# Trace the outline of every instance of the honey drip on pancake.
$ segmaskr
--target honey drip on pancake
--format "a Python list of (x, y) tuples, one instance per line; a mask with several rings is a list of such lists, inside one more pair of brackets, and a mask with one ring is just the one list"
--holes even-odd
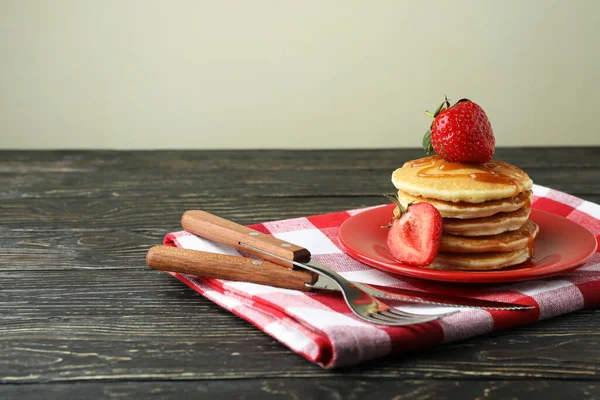
[[(440, 178), (444, 179), (462, 177), (469, 177), (475, 181), (496, 184), (504, 184), (513, 186), (515, 190), (514, 197), (522, 191), (520, 183), (518, 180), (500, 171), (500, 169), (511, 169), (516, 172), (517, 168), (505, 163), (491, 162), (483, 164), (472, 164), (452, 163), (445, 161), (441, 156), (431, 156), (433, 157), (422, 158), (411, 163), (411, 167), (425, 167), (418, 171), (417, 176), (425, 178)], [(475, 169), (479, 172), (465, 173), (446, 173), (438, 174), (429, 172), (435, 169), (439, 171), (449, 172), (467, 168), (471, 169)]]
[(525, 197), (525, 203), (523, 207), (530, 208), (531, 204), (531, 197), (527, 195)]
[(523, 236), (527, 237), (528, 239), (528, 247), (530, 259), (533, 255), (534, 247), (534, 237), (530, 232), (526, 230), (527, 231), (522, 232)]

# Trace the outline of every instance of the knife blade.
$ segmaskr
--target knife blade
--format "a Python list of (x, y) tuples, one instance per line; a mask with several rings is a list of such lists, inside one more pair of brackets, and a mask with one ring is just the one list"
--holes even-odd
[[(536, 308), (532, 306), (493, 301), (476, 299), (458, 296), (431, 293), (399, 288), (353, 282), (357, 286), (369, 294), (376, 297), (403, 301), (409, 303), (433, 305), (443, 307), (481, 309), (493, 310), (522, 311)], [(314, 289), (340, 292), (340, 290), (335, 282), (329, 278), (321, 275), (314, 284), (308, 286)]]

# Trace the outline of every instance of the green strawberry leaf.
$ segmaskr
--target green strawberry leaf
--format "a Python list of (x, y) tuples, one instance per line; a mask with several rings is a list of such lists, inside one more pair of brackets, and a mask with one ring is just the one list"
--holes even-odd
[(434, 149), (431, 143), (431, 131), (429, 128), (423, 138), (422, 144), (425, 151), (428, 156)]
[(445, 102), (441, 103), (439, 107), (436, 110), (433, 116), (436, 117), (439, 115), (439, 114), (443, 109), (446, 104), (446, 100)]

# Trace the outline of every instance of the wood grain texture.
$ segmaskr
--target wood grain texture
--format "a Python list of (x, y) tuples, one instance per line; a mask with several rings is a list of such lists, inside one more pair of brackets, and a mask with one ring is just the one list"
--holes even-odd
[[(283, 197), (287, 198), (304, 197), (357, 196), (379, 196), (383, 193), (393, 192), (394, 188), (390, 181), (391, 172), (387, 170), (354, 170), (350, 171), (328, 170), (273, 170), (257, 171), (235, 170), (219, 170), (149, 171), (137, 170), (133, 171), (102, 171), (92, 175), (88, 172), (66, 173), (52, 173), (36, 175), (25, 178), (23, 174), (11, 173), (0, 175), (0, 198), (18, 199), (23, 198), (59, 198), (150, 197), (154, 199), (174, 198), (249, 197)], [(593, 168), (577, 170), (549, 170), (545, 168), (529, 168), (527, 171), (535, 183), (571, 193), (600, 195), (600, 182), (596, 179), (600, 174), (600, 168)]]
[(357, 378), (424, 379), (507, 379), (538, 378), (595, 380), (600, 371), (600, 351), (598, 329), (599, 310), (586, 310), (504, 332), (495, 333), (410, 354), (399, 355), (332, 372), (320, 370), (244, 321), (196, 294), (182, 283), (166, 274), (141, 268), (127, 271), (95, 270), (0, 272), (0, 285), (3, 289), (0, 305), (0, 382), (11, 383), (112, 380), (121, 378), (142, 379), (146, 375), (162, 380), (229, 378), (345, 376)]
[[(423, 151), (415, 149), (394, 150), (343, 151), (338, 154), (334, 151), (261, 151), (239, 152), (208, 151), (198, 152), (151, 152), (129, 153), (110, 152), (85, 156), (86, 153), (66, 152), (61, 160), (59, 152), (50, 156), (48, 160), (32, 164), (26, 151), (19, 160), (18, 152), (0, 152), (0, 198), (100, 198), (116, 196), (167, 198), (253, 197), (358, 196), (377, 196), (393, 190), (390, 180), (391, 172), (406, 160), (421, 157)], [(576, 194), (600, 194), (600, 183), (596, 178), (600, 173), (597, 148), (587, 149), (569, 149), (567, 154), (559, 149), (533, 149), (527, 150), (499, 149), (497, 157), (512, 162), (525, 169), (536, 183)], [(106, 160), (100, 160), (102, 154), (106, 154)]]
[[(95, 171), (99, 168), (110, 168), (122, 170), (145, 168), (176, 168), (185, 169), (200, 166), (204, 169), (229, 169), (260, 170), (279, 169), (283, 166), (293, 169), (311, 170), (315, 168), (340, 170), (357, 169), (389, 169), (408, 159), (424, 157), (422, 148), (402, 149), (389, 148), (385, 149), (326, 150), (262, 150), (248, 151), (226, 150), (205, 150), (111, 151), (93, 151), (75, 150), (53, 151), (30, 151), (0, 150), (0, 161), (4, 171), (29, 172), (37, 172), (83, 170)], [(494, 158), (519, 165), (525, 168), (536, 167), (563, 169), (597, 168), (599, 147), (553, 147), (505, 148), (496, 148)]]
[[(303, 216), (371, 206), (388, 203), (383, 196), (353, 196), (349, 197), (313, 197), (281, 198), (236, 198), (232, 197), (194, 198), (169, 198), (158, 201), (154, 198), (110, 197), (92, 200), (83, 198), (31, 198), (15, 200), (11, 199), (0, 199), (0, 229), (22, 230), (63, 230), (136, 229), (173, 230), (181, 228), (180, 219), (185, 210), (202, 209), (218, 215), (226, 215), (231, 219), (242, 224), (248, 224)], [(161, 221), (161, 226), (156, 221)]]
[[(304, 151), (150, 151), (146, 152), (82, 151), (0, 151), (0, 399), (9, 398), (281, 398), (364, 398), (367, 393), (380, 399), (598, 398), (600, 367), (600, 310), (586, 310), (530, 325), (409, 354), (398, 355), (335, 371), (326, 371), (314, 366), (244, 321), (198, 295), (170, 276), (145, 268), (144, 257), (150, 247), (160, 243), (166, 232), (179, 229), (183, 211), (200, 208), (243, 224), (358, 208), (387, 203), (380, 194), (393, 191), (389, 178), (392, 170), (408, 159), (422, 157), (418, 149), (384, 150)], [(539, 148), (535, 149), (498, 149), (496, 158), (521, 166), (537, 182), (600, 204), (600, 148)]]
[(96, 383), (64, 383), (10, 386), (0, 386), (0, 398), (26, 398), (32, 400), (45, 400), (49, 398), (68, 400), (88, 398), (105, 399), (141, 398), (146, 399), (216, 399), (248, 400), (259, 399), (300, 400), (304, 399), (345, 400), (375, 399), (382, 400), (441, 400), (526, 399), (530, 398), (551, 400), (578, 399), (594, 399), (600, 397), (600, 388), (594, 382), (576, 381), (497, 380), (493, 381), (423, 380), (375, 380), (332, 378), (229, 380), (164, 382), (158, 381), (139, 381)]

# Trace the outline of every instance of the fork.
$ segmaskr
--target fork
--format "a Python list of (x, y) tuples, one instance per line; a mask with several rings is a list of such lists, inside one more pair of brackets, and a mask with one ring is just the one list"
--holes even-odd
[[(304, 263), (300, 263), (295, 261), (291, 261), (293, 265), (316, 273), (329, 278), (338, 285), (349, 308), (359, 317), (374, 324), (393, 326), (403, 326), (428, 322), (440, 319), (457, 313), (460, 310), (454, 310), (446, 313), (429, 315), (412, 313), (393, 308), (367, 293), (354, 284), (335, 272), (329, 269), (314, 259)], [(240, 247), (283, 261), (289, 261), (289, 260), (269, 252), (253, 246), (240, 243)]]
[[(269, 261), (243, 257), (165, 246), (155, 246), (147, 251), (146, 260), (148, 267), (157, 270), (175, 272), (213, 278), (258, 283), (289, 289), (308, 291), (314, 291), (314, 285), (321, 289), (331, 289), (335, 286), (339, 287), (348, 306), (360, 318), (374, 324), (396, 326), (417, 324), (432, 321), (452, 314), (458, 310), (442, 314), (416, 314), (393, 308), (360, 289), (359, 285), (348, 281), (334, 272), (313, 261), (305, 264), (298, 263), (302, 268), (288, 269)], [(279, 256), (267, 252), (267, 256), (275, 259)], [(250, 245), (247, 250), (257, 249)], [(312, 272), (319, 272), (314, 278)]]
[[(349, 308), (360, 318), (374, 324), (396, 326), (402, 326), (433, 321), (454, 314), (459, 310), (438, 314), (417, 314), (399, 310), (391, 307), (367, 293), (357, 286), (315, 260), (311, 260), (310, 251), (302, 247), (281, 240), (273, 236), (267, 235), (214, 215), (200, 210), (191, 210), (184, 213), (181, 220), (184, 230), (213, 241), (231, 246), (239, 250), (256, 255), (271, 262), (267, 264), (274, 266), (271, 270), (274, 274), (277, 268), (285, 267), (293, 271), (311, 271), (313, 284), (317, 279), (319, 275), (330, 279), (339, 287)], [(310, 285), (302, 283), (301, 290), (310, 290)], [(164, 261), (162, 270), (169, 266), (169, 261)], [(264, 267), (259, 273), (265, 274)], [(290, 288), (299, 288), (297, 284)], [(236, 280), (243, 280), (237, 275)], [(254, 260), (251, 264), (255, 264), (258, 260)], [(202, 267), (199, 262), (196, 267)]]

